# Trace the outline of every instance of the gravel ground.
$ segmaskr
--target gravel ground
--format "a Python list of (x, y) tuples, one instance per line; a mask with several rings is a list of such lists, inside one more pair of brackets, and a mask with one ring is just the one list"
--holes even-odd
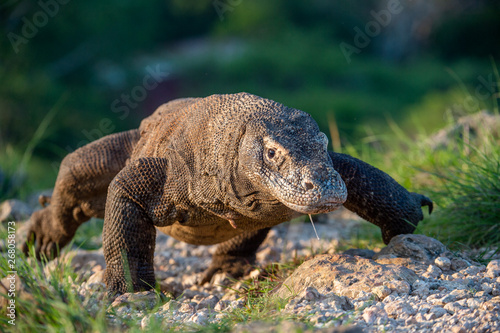
[[(336, 332), (335, 326), (349, 325), (353, 331), (376, 332), (500, 332), (500, 260), (498, 256), (486, 266), (465, 259), (465, 265), (455, 267), (447, 256), (440, 256), (432, 263), (414, 270), (418, 277), (411, 285), (394, 283), (381, 286), (374, 286), (371, 292), (360, 291), (351, 297), (337, 295), (331, 292), (320, 293), (312, 286), (289, 300), (282, 314), (308, 319), (315, 329), (328, 332)], [(155, 270), (163, 290), (172, 293), (176, 298), (166, 302), (152, 292), (120, 295), (110, 306), (116, 314), (110, 314), (111, 320), (119, 325), (124, 317), (138, 321), (145, 330), (149, 327), (152, 317), (161, 321), (165, 327), (175, 326), (181, 323), (204, 325), (218, 322), (234, 310), (246, 307), (246, 300), (239, 296), (244, 289), (244, 282), (231, 280), (223, 274), (216, 275), (210, 284), (200, 286), (196, 283), (209, 264), (216, 246), (194, 246), (180, 242), (163, 234), (158, 234), (155, 257)], [(333, 213), (327, 217), (314, 217), (324, 220), (315, 224), (320, 239), (318, 240), (310, 223), (286, 223), (273, 228), (257, 254), (257, 266), (261, 267), (276, 262), (283, 262), (320, 253), (337, 253), (343, 240), (355, 238), (363, 221), (346, 211)], [(75, 269), (85, 273), (86, 282), (73, 286), (85, 301), (84, 305), (87, 311), (94, 313), (107, 304), (103, 303), (106, 293), (102, 280), (104, 261), (101, 251), (78, 251), (73, 261)], [(233, 331), (267, 332), (272, 331), (306, 331), (302, 323), (284, 323), (274, 326), (264, 323), (238, 324)], [(373, 251), (350, 251), (346, 253), (372, 257)], [(158, 304), (162, 305), (156, 313), (145, 316), (145, 309), (149, 309)], [(261, 272), (256, 268), (246, 278), (257, 278)], [(397, 264), (399, 259), (388, 256), (388, 264)]]
[[(493, 260), (487, 267), (466, 260), (467, 265), (453, 268), (448, 257), (440, 257), (424, 269), (415, 270), (418, 278), (412, 285), (398, 284), (377, 287), (370, 292), (361, 291), (354, 297), (339, 296), (332, 293), (322, 294), (312, 287), (290, 299), (283, 312), (301, 318), (308, 318), (315, 328), (332, 332), (332, 328), (342, 325), (352, 325), (365, 332), (384, 332), (388, 331), (403, 332), (500, 332), (500, 260)], [(155, 271), (161, 282), (162, 289), (172, 292), (179, 297), (164, 304), (155, 314), (144, 316), (143, 309), (152, 307), (159, 302), (158, 296), (151, 292), (121, 295), (111, 305), (116, 311), (115, 321), (124, 316), (139, 321), (146, 330), (153, 316), (165, 325), (216, 323), (234, 309), (246, 306), (245, 299), (241, 299), (235, 290), (244, 290), (241, 282), (232, 282), (223, 275), (216, 275), (210, 284), (199, 286), (196, 282), (208, 265), (215, 246), (194, 246), (179, 242), (165, 235), (158, 235), (155, 258)], [(274, 262), (283, 262), (296, 257), (304, 257), (316, 253), (335, 252), (341, 240), (349, 237), (363, 222), (344, 216), (336, 215), (336, 223), (317, 223), (316, 227), (321, 240), (316, 239), (312, 226), (308, 223), (293, 223), (283, 224), (273, 229), (257, 255), (258, 265), (262, 266)], [(86, 304), (88, 311), (97, 311), (103, 294), (101, 253), (97, 252), (95, 261), (90, 260), (94, 273), (86, 283), (76, 287), (81, 295), (94, 295)], [(269, 326), (247, 326), (239, 324), (234, 331), (269, 331)], [(285, 330), (304, 329), (298, 324), (292, 324)], [(251, 278), (260, 274), (258, 268), (250, 273)], [(85, 264), (90, 264), (87, 256)]]

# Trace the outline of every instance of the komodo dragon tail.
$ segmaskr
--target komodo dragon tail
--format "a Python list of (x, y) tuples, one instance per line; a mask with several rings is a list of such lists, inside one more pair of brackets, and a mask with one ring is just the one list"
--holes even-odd
[[(35, 242), (35, 254), (38, 259), (44, 256), (50, 259), (56, 256), (61, 248), (71, 241), (79, 225), (93, 217), (103, 218), (108, 186), (112, 180), (126, 164), (140, 137), (139, 130), (131, 130), (109, 135), (88, 144), (67, 155), (62, 161), (52, 195), (43, 195), (39, 196), (39, 202), (43, 209), (34, 212), (31, 217), (27, 240)], [(29, 250), (26, 242), (22, 248), (24, 253), (28, 255)]]

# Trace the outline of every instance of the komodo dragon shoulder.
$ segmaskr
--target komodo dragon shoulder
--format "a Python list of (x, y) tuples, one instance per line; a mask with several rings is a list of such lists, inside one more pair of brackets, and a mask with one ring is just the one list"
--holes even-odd
[(139, 129), (106, 136), (71, 153), (63, 160), (52, 195), (47, 206), (32, 214), (29, 238), (35, 240), (35, 254), (51, 257), (71, 240), (79, 226), (93, 216), (104, 217), (103, 244), (106, 263), (105, 281), (110, 291), (125, 292), (131, 289), (135, 291), (154, 288), (155, 282), (153, 264), (156, 230), (161, 231), (179, 240), (194, 244), (220, 244), (201, 282), (209, 281), (214, 273), (223, 270), (238, 278), (255, 260), (255, 254), (271, 227), (303, 214), (315, 214), (333, 211), (342, 205), (381, 228), (384, 243), (400, 233), (412, 233), (423, 216), (421, 207), (427, 205), (432, 211), (432, 201), (423, 195), (409, 192), (385, 173), (353, 157), (327, 150), (327, 137), (308, 113), (247, 93), (174, 100), (159, 107), (155, 113), (141, 122)]

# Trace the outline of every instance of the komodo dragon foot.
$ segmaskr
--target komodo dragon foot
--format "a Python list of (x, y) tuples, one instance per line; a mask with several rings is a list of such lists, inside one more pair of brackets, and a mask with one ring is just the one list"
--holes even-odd
[(217, 273), (226, 273), (233, 278), (239, 278), (249, 273), (254, 266), (256, 258), (256, 252), (261, 243), (265, 240), (270, 229), (271, 228), (267, 228), (251, 232), (247, 232), (239, 236), (233, 238), (223, 243), (219, 244), (215, 253), (212, 258), (212, 261), (209, 267), (203, 274), (199, 282), (201, 285), (211, 281), (213, 276)]

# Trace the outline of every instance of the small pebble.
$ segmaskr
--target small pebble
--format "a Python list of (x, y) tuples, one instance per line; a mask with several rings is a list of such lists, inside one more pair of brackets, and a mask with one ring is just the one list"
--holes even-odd
[(451, 260), (446, 257), (437, 257), (434, 262), (436, 266), (443, 270), (449, 270), (451, 266)]

